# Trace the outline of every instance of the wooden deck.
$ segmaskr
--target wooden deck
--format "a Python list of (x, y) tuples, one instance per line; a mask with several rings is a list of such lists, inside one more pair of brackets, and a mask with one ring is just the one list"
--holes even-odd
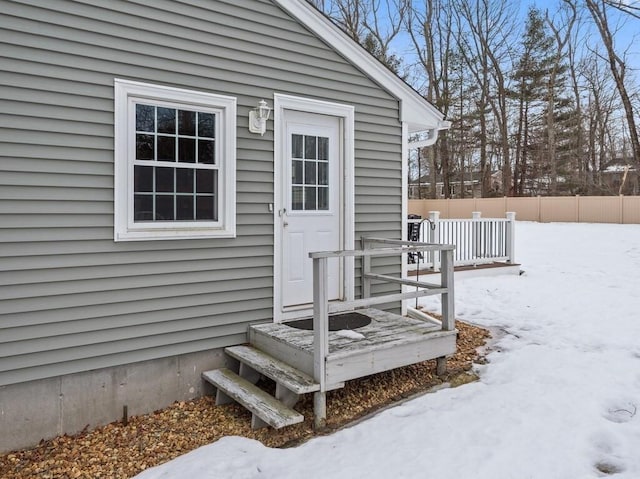
[[(293, 423), (290, 412), (285, 408), (293, 405), (303, 391), (314, 392), (314, 426), (320, 429), (326, 425), (326, 391), (344, 386), (345, 381), (435, 358), (437, 374), (444, 374), (448, 355), (456, 352), (456, 334), (454, 319), (453, 246), (421, 243), (379, 238), (361, 238), (362, 249), (309, 253), (313, 263), (313, 330), (298, 329), (284, 323), (273, 323), (249, 326), (248, 335), (251, 346), (228, 348), (227, 353), (240, 361), (239, 376), (224, 372), (206, 372), (203, 376), (217, 387), (221, 400), (231, 397), (245, 405), (253, 414), (252, 424), (257, 427), (265, 423), (278, 427)], [(371, 269), (371, 258), (409, 253), (437, 253), (441, 259), (441, 272), (439, 285), (375, 273)], [(328, 258), (362, 258), (362, 290), (360, 298), (330, 303), (328, 297)], [(442, 319), (441, 324), (410, 318), (371, 308), (376, 305), (396, 303), (429, 295), (440, 295), (442, 305)], [(352, 330), (330, 331), (329, 322), (330, 313), (356, 312), (371, 318), (370, 324)], [(247, 383), (251, 379), (257, 380), (258, 374), (265, 374), (276, 381), (276, 398), (283, 406), (277, 406), (257, 390), (254, 395)], [(377, 296), (371, 296), (373, 282), (387, 282), (416, 289)]]
[[(362, 338), (351, 338), (338, 332), (328, 332), (328, 354), (326, 358), (326, 378), (327, 390), (341, 387), (345, 381), (427, 360), (454, 354), (456, 349), (456, 330), (444, 330), (438, 325), (421, 320), (404, 317), (376, 309), (369, 308), (356, 310), (372, 319), (371, 323), (353, 331), (363, 336)], [(285, 323), (272, 323), (251, 326), (249, 332), (249, 340), (252, 345), (310, 375), (314, 375), (314, 331), (292, 328)]]

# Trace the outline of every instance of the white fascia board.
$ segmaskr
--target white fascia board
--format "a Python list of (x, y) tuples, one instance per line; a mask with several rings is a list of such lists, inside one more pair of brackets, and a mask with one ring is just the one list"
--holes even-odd
[(319, 11), (305, 0), (272, 0), (278, 5), (299, 21), (349, 60), (400, 101), (400, 121), (406, 123), (409, 133), (431, 129), (439, 130), (448, 128), (443, 114), (417, 92), (350, 38)]

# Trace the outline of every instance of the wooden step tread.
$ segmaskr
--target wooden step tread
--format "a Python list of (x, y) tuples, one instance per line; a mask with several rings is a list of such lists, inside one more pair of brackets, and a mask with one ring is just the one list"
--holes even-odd
[(304, 419), (303, 415), (279, 402), (278, 400), (253, 384), (247, 381), (228, 369), (224, 368), (215, 370), (203, 372), (202, 377), (246, 408), (265, 422), (276, 429), (302, 422)]
[(225, 348), (225, 353), (241, 362), (246, 364), (255, 370), (286, 387), (288, 389), (298, 394), (302, 394), (319, 391), (320, 387), (310, 375), (298, 370), (282, 361), (267, 354), (251, 346), (241, 345)]

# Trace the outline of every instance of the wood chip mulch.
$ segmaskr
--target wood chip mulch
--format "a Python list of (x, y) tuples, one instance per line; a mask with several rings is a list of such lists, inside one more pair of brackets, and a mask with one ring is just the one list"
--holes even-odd
[[(250, 413), (238, 405), (215, 406), (213, 398), (206, 397), (186, 402), (177, 402), (165, 409), (149, 414), (130, 418), (127, 425), (117, 422), (72, 436), (66, 435), (44, 441), (34, 448), (0, 455), (0, 478), (15, 479), (129, 478), (148, 468), (161, 464), (201, 446), (211, 443), (224, 436), (237, 435), (258, 440), (270, 447), (288, 447), (296, 445), (314, 436), (312, 395), (306, 395), (294, 408), (306, 416), (303, 423), (278, 430), (267, 428), (256, 430), (250, 429)], [(340, 428), (391, 404), (428, 390), (445, 382), (456, 386), (475, 379), (470, 372), (473, 363), (483, 360), (478, 350), (489, 338), (489, 331), (457, 321), (458, 337), (458, 353), (447, 361), (447, 376), (440, 378), (435, 375), (435, 361), (429, 361), (347, 382), (345, 388), (328, 393), (327, 432)], [(266, 387), (273, 386), (265, 382)]]

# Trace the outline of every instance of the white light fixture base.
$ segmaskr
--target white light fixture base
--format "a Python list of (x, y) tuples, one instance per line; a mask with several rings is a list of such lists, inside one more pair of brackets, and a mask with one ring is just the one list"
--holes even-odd
[(260, 100), (258, 103), (258, 107), (249, 111), (249, 131), (252, 133), (256, 133), (262, 136), (266, 131), (267, 121), (269, 118), (271, 110), (267, 105), (266, 100)]

